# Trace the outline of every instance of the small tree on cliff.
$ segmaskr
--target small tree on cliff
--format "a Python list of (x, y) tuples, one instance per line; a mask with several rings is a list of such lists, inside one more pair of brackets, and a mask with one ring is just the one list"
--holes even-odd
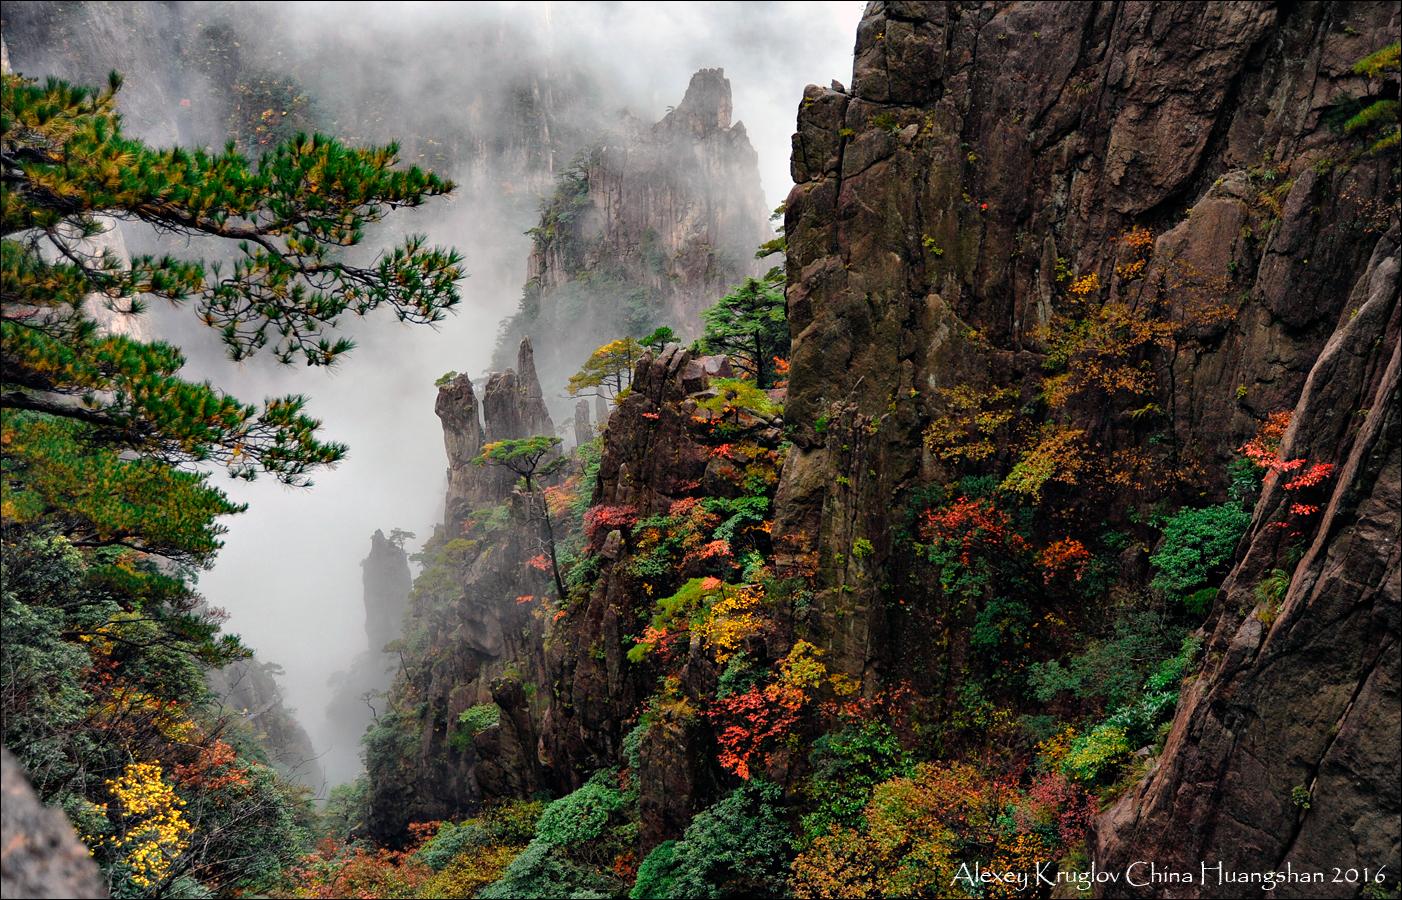
[[(353, 346), (351, 340), (328, 338), (343, 313), (363, 314), (387, 305), (401, 321), (433, 323), (459, 301), (460, 257), (413, 237), (365, 265), (352, 264), (336, 251), (362, 242), (365, 225), (453, 189), (451, 183), (415, 167), (397, 169), (397, 147), (349, 148), (330, 138), (297, 136), (251, 163), (230, 146), (220, 153), (178, 148), (158, 150), (123, 135), (114, 100), (121, 80), (114, 74), (102, 90), (4, 75), (0, 113), (0, 154), (3, 164), (3, 284), (0, 291), (0, 409), (4, 443), (3, 498), (6, 524), (54, 523), (86, 545), (120, 545), (202, 561), (219, 546), (214, 518), (241, 509), (186, 466), (215, 462), (243, 480), (264, 472), (290, 484), (307, 484), (310, 470), (342, 459), (346, 447), (317, 439), (320, 423), (304, 413), (305, 397), (293, 395), (247, 405), (208, 384), (179, 377), (185, 358), (175, 346), (102, 331), (94, 317), (99, 304), (115, 315), (141, 312), (147, 296), (193, 308), (200, 321), (218, 330), (231, 357), (240, 361), (269, 344), (279, 361), (329, 366)], [(159, 232), (230, 240), (237, 253), (227, 267), (193, 258), (138, 256), (127, 262), (89, 240), (106, 230), (105, 218), (145, 223)]]
[[(507, 469), (521, 478), (527, 495), (536, 493), (537, 480), (555, 473), (565, 465), (566, 458), (557, 454), (557, 449), (562, 442), (562, 438), (544, 435), (492, 442), (483, 446), (479, 455), (471, 461), (477, 465), (493, 464)], [(566, 593), (557, 558), (556, 545), (548, 503), (542, 501), (542, 518), (546, 546), (559, 601), (564, 603)]]
[(635, 365), (648, 350), (635, 338), (622, 338), (604, 345), (595, 350), (577, 373), (570, 377), (567, 387), (570, 396), (597, 396), (609, 400), (615, 400), (630, 387)]
[(790, 346), (782, 273), (775, 270), (762, 280), (750, 278), (701, 314), (705, 325), (700, 344), (708, 352), (726, 354), (741, 372), (753, 378), (760, 389), (773, 386), (777, 370), (775, 358), (787, 358)]

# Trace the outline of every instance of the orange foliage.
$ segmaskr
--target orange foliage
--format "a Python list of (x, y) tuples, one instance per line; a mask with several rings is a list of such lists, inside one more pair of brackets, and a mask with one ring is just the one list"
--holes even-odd
[(404, 898), (414, 896), (415, 889), (432, 875), (432, 870), (414, 858), (414, 850), (399, 852), (381, 848), (373, 850), (358, 846), (348, 846), (329, 838), (322, 841), (315, 852), (304, 857), (290, 873), (291, 883), (298, 885), (295, 896), (317, 900), (335, 900), (340, 897), (349, 900), (371, 900), (375, 898)]
[(732, 694), (718, 700), (708, 715), (719, 725), (718, 741), (722, 749), (718, 757), (721, 767), (747, 781), (751, 778), (751, 761), (766, 759), (765, 749), (785, 740), (826, 675), (826, 668), (817, 658), (820, 652), (811, 642), (799, 641), (779, 663), (779, 676), (763, 688), (757, 685), (742, 693)]
[(1093, 556), (1080, 540), (1068, 537), (1052, 542), (1038, 554), (1038, 560), (1043, 570), (1044, 581), (1048, 584), (1062, 577), (1069, 577), (1075, 581), (1079, 581), (1084, 577)]
[(224, 741), (215, 739), (211, 744), (198, 748), (194, 763), (176, 765), (171, 773), (174, 780), (181, 785), (212, 791), (235, 785), (239, 786), (248, 785), (248, 772), (236, 764), (236, 753), (233, 747)]

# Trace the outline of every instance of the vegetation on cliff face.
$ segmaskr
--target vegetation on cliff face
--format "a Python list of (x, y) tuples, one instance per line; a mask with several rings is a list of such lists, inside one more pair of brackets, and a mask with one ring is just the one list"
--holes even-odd
[[(1377, 38), (1399, 15), (1384, 3), (1272, 11), (1247, 4), (871, 4), (858, 35), (854, 87), (810, 88), (801, 107), (783, 241), (787, 270), (714, 288), (690, 349), (624, 315), (585, 361), (569, 388), (613, 401), (603, 429), (566, 454), (545, 410), (530, 341), (487, 384), (480, 420), (472, 379), (450, 374), (436, 386), (450, 464), (445, 520), (422, 550), (385, 708), (364, 736), (366, 777), (332, 796), (312, 850), (308, 811), (235, 742), (236, 733), (190, 709), (202, 668), (239, 655), (179, 576), (148, 562), (157, 549), (196, 563), (218, 546), (149, 530), (109, 547), (87, 546), (109, 510), (57, 463), (100, 471), (141, 461), (58, 454), (52, 445), (98, 423), (27, 407), (7, 438), (6, 616), (22, 629), (6, 645), (6, 730), (45, 796), (58, 797), (122, 890), (267, 890), (294, 897), (1053, 897), (1047, 881), (1019, 891), (1016, 874), (1075, 879), (1090, 866), (1225, 860), (1244, 870), (1321, 864), (1334, 853), (1378, 873), (1366, 890), (1396, 893), (1397, 717), (1398, 336), (1397, 51)], [(596, 184), (616, 177), (597, 152), (571, 168), (543, 212), (521, 328), (609, 263), (583, 242)], [(668, 138), (729, 122), (712, 72), (658, 128)], [(168, 498), (204, 488), (148, 454)], [(252, 810), (259, 832), (219, 826), (229, 809)], [(642, 231), (642, 260), (668, 270)]]
[[(345, 446), (320, 441), (300, 396), (271, 399), (260, 408), (179, 376), (184, 359), (177, 347), (103, 330), (98, 314), (138, 315), (149, 297), (195, 308), (201, 322), (218, 330), (233, 359), (242, 359), (271, 343), (278, 358), (328, 366), (352, 345), (328, 336), (342, 315), (388, 306), (404, 321), (431, 323), (457, 302), (458, 256), (413, 238), (367, 265), (347, 263), (338, 249), (359, 244), (367, 224), (451, 190), (451, 184), (416, 168), (398, 169), (394, 147), (351, 149), (329, 138), (296, 136), (252, 163), (235, 151), (157, 150), (124, 136), (114, 105), (119, 79), (98, 91), (54, 81), (41, 85), (6, 72), (3, 77), (3, 293), (0, 297), (0, 494), (4, 620), (0, 682), (5, 747), (21, 762), (42, 801), (63, 807), (117, 896), (203, 896), (267, 890), (279, 882), (311, 834), (314, 816), (307, 792), (277, 774), (255, 723), (221, 713), (207, 685), (207, 673), (250, 655), (193, 589), (194, 573), (220, 549), (221, 517), (241, 511), (210, 480), (206, 465), (221, 465), (239, 479), (266, 473), (290, 484), (306, 484), (309, 473), (342, 458)], [(145, 223), (165, 231), (238, 241), (238, 256), (228, 268), (175, 257), (121, 259), (89, 242), (111, 223), (101, 217)]]
[[(692, 350), (658, 345), (633, 366), (613, 365), (618, 399), (601, 436), (574, 460), (564, 601), (531, 618), (512, 656), (491, 657), (498, 681), (465, 666), (459, 688), (413, 680), (405, 705), (490, 690), (495, 727), (474, 734), (465, 770), (486, 809), (522, 796), (521, 783), (555, 796), (530, 836), (454, 857), (480, 896), (996, 896), (1007, 887), (959, 877), (972, 871), (1084, 870), (1141, 790), (1170, 805), (1183, 789), (1154, 780), (1155, 760), (1184, 758), (1183, 717), (1208, 717), (1199, 700), (1234, 627), (1250, 641), (1300, 615), (1295, 570), (1328, 540), (1327, 511), (1345, 500), (1342, 452), (1289, 412), (1301, 389), (1300, 369), (1245, 354), (1276, 341), (1308, 369), (1332, 334), (1374, 328), (1368, 378), (1382, 377), (1385, 338), (1396, 334), (1395, 284), (1396, 152), (1349, 118), (1395, 89), (1386, 49), (1355, 73), (1353, 62), (1374, 51), (1359, 31), (1327, 61), (1354, 110), (1316, 133), (1319, 153), (1265, 164), (1220, 146), (1203, 172), (1104, 175), (1083, 207), (1066, 206), (1060, 155), (1023, 159), (940, 104), (945, 92), (972, 90), (938, 61), (964, 53), (999, 57), (1054, 34), (1001, 8), (873, 4), (860, 34), (855, 88), (809, 89), (794, 145), (798, 186), (786, 207), (784, 304), (773, 281), (745, 281), (701, 317), (706, 331)], [(1376, 256), (1313, 249), (1310, 282), (1363, 286), (1335, 321), (1296, 313), (1267, 256), (1288, 220), (1285, 181), (1328, 176), (1366, 217), (1352, 224)], [(1110, 128), (1137, 153), (1160, 152), (1137, 126), (1061, 111), (1056, 96), (1041, 140), (1101, 142)], [(1280, 27), (1283, 41), (1325, 41), (1303, 20), (1271, 24), (1239, 8), (1214, 54), (1245, 60), (1239, 36)], [(1081, 33), (1129, 43), (1155, 40), (1088, 17)], [(998, 103), (1033, 103), (1000, 94), (1003, 65), (975, 61)], [(1283, 793), (1292, 819), (1311, 810), (1315, 795), (1297, 783)], [(1335, 229), (1343, 212), (1316, 206), (1317, 228)], [(1064, 96), (1083, 96), (1098, 81), (1083, 71)], [(1391, 794), (1349, 801), (1372, 817)], [(470, 590), (491, 592), (476, 552)], [(959, 115), (996, 115), (974, 103)]]

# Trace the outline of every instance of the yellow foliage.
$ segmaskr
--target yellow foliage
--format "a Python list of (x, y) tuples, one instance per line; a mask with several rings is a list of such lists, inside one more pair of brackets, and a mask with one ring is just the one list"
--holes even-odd
[(1001, 488), (1023, 495), (1035, 503), (1040, 501), (1043, 488), (1050, 481), (1074, 486), (1087, 466), (1084, 430), (1049, 423), (1041, 428), (1037, 444), (1024, 452), (1002, 483)]
[(746, 639), (759, 632), (765, 621), (761, 611), (764, 598), (763, 587), (755, 584), (747, 584), (733, 590), (722, 587), (721, 598), (711, 606), (706, 620), (696, 629), (711, 647), (718, 662), (725, 662), (740, 648)]
[(991, 388), (980, 390), (964, 383), (952, 388), (942, 388), (937, 392), (944, 401), (945, 412), (933, 420), (924, 433), (924, 440), (928, 449), (943, 461), (977, 462), (994, 454), (998, 447), (997, 434), (1012, 418), (1014, 405), (1019, 395), (1014, 388)]
[(123, 855), (125, 864), (131, 871), (131, 882), (142, 888), (157, 885), (169, 876), (173, 862), (188, 848), (193, 828), (181, 812), (184, 802), (164, 779), (161, 767), (153, 763), (133, 763), (127, 765), (121, 777), (105, 781), (105, 785), (118, 805), (119, 834), (103, 839)]
[(416, 892), (416, 896), (427, 898), (473, 898), (485, 886), (498, 880), (509, 865), (526, 847), (519, 845), (501, 845), (493, 844), (483, 847), (475, 847), (457, 856), (445, 867), (422, 884)]
[(827, 669), (819, 658), (823, 651), (813, 644), (805, 640), (800, 640), (795, 643), (786, 657), (779, 661), (780, 674), (779, 683), (785, 687), (807, 692), (818, 687), (827, 675)]
[(1099, 275), (1093, 272), (1074, 279), (1067, 291), (1076, 299), (1084, 299), (1098, 292), (1101, 286)]
[(1037, 759), (1044, 770), (1053, 771), (1059, 768), (1062, 761), (1067, 755), (1077, 734), (1074, 727), (1067, 725), (1055, 735), (1044, 740), (1037, 745)]

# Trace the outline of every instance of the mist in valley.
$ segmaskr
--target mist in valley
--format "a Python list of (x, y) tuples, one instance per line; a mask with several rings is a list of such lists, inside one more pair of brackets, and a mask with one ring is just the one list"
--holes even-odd
[[(230, 112), (265, 99), (234, 85), (272, 85), (266, 97), (286, 101), (272, 113), (358, 142), (399, 140), (407, 160), (427, 165), (460, 183), (452, 197), (390, 216), (365, 242), (373, 250), (414, 232), (462, 251), (468, 273), (457, 312), (434, 328), (401, 325), (385, 314), (343, 324), (359, 347), (332, 370), (279, 365), (266, 353), (239, 365), (228, 361), (215, 335), (186, 311), (152, 306), (148, 331), (181, 346), (190, 358), (186, 371), (248, 401), (291, 392), (311, 396), (310, 411), (325, 422), (324, 436), (351, 446), (345, 463), (316, 475), (312, 489), (287, 489), (267, 477), (249, 485), (218, 476), (215, 482), (250, 510), (229, 520), (224, 550), (199, 583), (210, 604), (229, 611), (229, 626), (266, 661), (283, 667), (282, 689), (311, 736), (331, 785), (352, 778), (359, 767), (359, 748), (342, 738), (325, 716), (334, 678), (367, 649), (360, 567), (375, 529), (413, 531), (415, 549), (442, 518), (445, 458), (440, 424), (434, 413), (435, 379), (451, 370), (482, 377), (491, 363), (501, 321), (517, 309), (540, 205), (576, 152), (626, 110), (646, 122), (656, 121), (681, 100), (693, 71), (721, 66), (733, 89), (734, 119), (743, 122), (757, 153), (765, 202), (773, 209), (789, 191), (789, 140), (804, 85), (849, 77), (853, 34), (862, 2), (663, 4), (608, 3), (352, 4), (34, 4), (5, 11), (5, 38), (13, 67), (22, 74), (92, 81), (114, 68), (128, 79), (120, 102), (130, 130), (151, 143), (221, 143), (229, 137)], [(130, 251), (209, 253), (208, 249), (133, 229), (124, 234)], [(563, 384), (551, 380), (542, 387), (550, 399), (563, 395)]]

